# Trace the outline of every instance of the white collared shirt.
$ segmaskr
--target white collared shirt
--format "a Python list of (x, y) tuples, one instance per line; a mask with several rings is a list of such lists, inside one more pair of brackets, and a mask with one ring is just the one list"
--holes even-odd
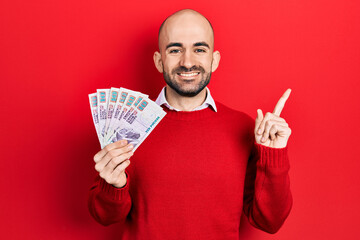
[[(203, 110), (204, 109), (210, 106), (211, 106), (214, 111), (217, 112), (217, 108), (216, 107), (215, 102), (210, 93), (210, 91), (206, 86), (207, 95), (206, 93), (206, 98), (203, 104), (199, 106), (192, 110), (193, 111)], [(165, 87), (164, 87), (158, 96), (155, 102), (160, 106), (163, 105), (165, 105), (168, 109), (178, 111), (182, 111), (180, 110), (175, 108), (170, 105), (166, 99), (165, 94)]]

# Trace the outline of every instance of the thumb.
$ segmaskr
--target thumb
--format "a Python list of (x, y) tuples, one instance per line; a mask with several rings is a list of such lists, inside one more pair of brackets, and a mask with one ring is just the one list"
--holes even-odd
[(263, 118), (263, 113), (261, 109), (258, 109), (257, 112), (257, 118), (255, 120), (255, 135), (257, 131), (264, 117)]

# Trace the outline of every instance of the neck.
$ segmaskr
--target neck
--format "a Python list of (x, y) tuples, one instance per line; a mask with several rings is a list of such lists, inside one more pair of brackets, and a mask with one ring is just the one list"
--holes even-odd
[(171, 106), (182, 111), (191, 111), (202, 104), (205, 101), (207, 92), (205, 87), (198, 95), (191, 97), (187, 97), (179, 95), (178, 93), (168, 86), (166, 86), (165, 93), (166, 99)]

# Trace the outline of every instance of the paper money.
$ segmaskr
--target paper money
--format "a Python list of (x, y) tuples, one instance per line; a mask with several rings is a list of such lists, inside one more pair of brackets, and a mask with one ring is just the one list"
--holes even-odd
[[(134, 145), (134, 151), (155, 127), (158, 123), (165, 115), (166, 113), (155, 103), (146, 98), (139, 101), (138, 104), (129, 115), (125, 115), (121, 118), (120, 125), (114, 130), (114, 134), (110, 138), (107, 143), (115, 142), (122, 139), (126, 139), (126, 140)], [(130, 110), (127, 111), (130, 112)]]
[(99, 116), (99, 126), (100, 142), (102, 143), (105, 136), (105, 127), (107, 116), (107, 110), (109, 99), (109, 95), (110, 89), (97, 89), (98, 108)]
[(110, 139), (121, 126), (121, 120), (126, 113), (127, 115), (127, 112), (132, 110), (132, 106), (135, 101), (140, 97), (147, 97), (147, 95), (145, 95), (139, 92), (130, 90), (125, 88), (120, 88), (120, 98), (117, 104), (116, 109), (120, 111), (116, 113), (115, 113), (112, 119), (104, 140), (104, 144), (105, 143), (109, 142)]
[(107, 130), (106, 128), (106, 137), (108, 134), (108, 129), (112, 127), (114, 123), (114, 119), (116, 119), (118, 118), (121, 111), (122, 106), (125, 101), (128, 94), (125, 90), (124, 88), (120, 88), (118, 92), (118, 95), (117, 100), (114, 107), (114, 111), (112, 115), (110, 120), (109, 121), (109, 125)]
[[(106, 133), (107, 133), (110, 126), (111, 120), (113, 118), (114, 114), (115, 105), (116, 105), (119, 93), (119, 88), (111, 88), (110, 90), (109, 101), (107, 109), (107, 118), (105, 124), (105, 136), (106, 138)], [(105, 138), (103, 139), (105, 140)]]
[(89, 96), (90, 107), (93, 120), (93, 121), (96, 131), (99, 141), (100, 141), (99, 127), (99, 123), (98, 108), (97, 110), (98, 104), (97, 97), (97, 93), (87, 95)]
[(135, 151), (151, 132), (166, 114), (164, 110), (154, 102), (148, 98), (148, 95), (135, 91), (124, 88), (113, 88), (109, 89), (98, 89), (96, 93), (89, 94), (89, 98), (91, 110), (96, 131), (102, 148), (111, 143), (124, 139), (133, 144)]

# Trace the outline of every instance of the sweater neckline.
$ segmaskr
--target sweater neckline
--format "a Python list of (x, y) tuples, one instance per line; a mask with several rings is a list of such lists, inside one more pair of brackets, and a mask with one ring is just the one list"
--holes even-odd
[(169, 119), (185, 121), (190, 121), (194, 120), (207, 118), (214, 117), (216, 113), (211, 107), (207, 107), (207, 108), (201, 110), (191, 111), (179, 111), (171, 110), (166, 107), (163, 107), (164, 111), (167, 113), (165, 117)]

